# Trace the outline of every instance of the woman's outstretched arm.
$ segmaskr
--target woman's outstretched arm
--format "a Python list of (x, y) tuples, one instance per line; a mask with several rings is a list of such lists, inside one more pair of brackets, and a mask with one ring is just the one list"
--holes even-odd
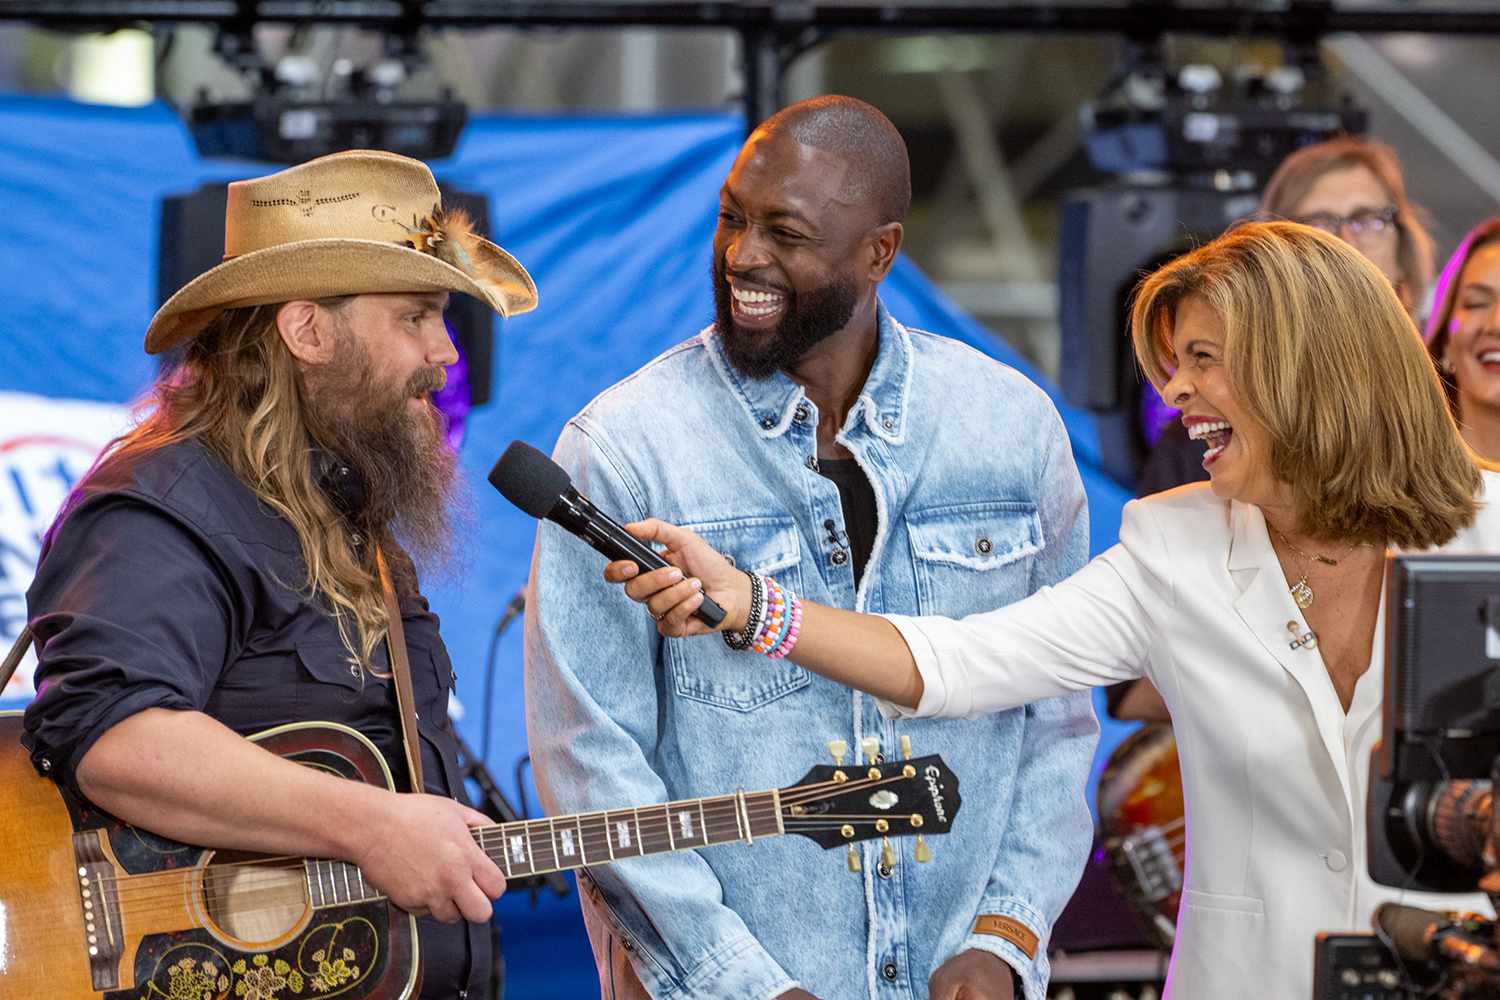
[[(639, 539), (665, 546), (669, 567), (641, 575), (635, 563), (627, 561), (611, 562), (605, 569), (606, 580), (625, 584), (626, 595), (644, 604), (658, 621), (658, 632), (671, 637), (697, 635), (713, 631), (693, 616), (706, 593), (727, 611), (719, 630), (742, 630), (750, 611), (751, 580), (693, 532), (653, 519), (626, 526)], [(803, 628), (789, 659), (832, 680), (911, 710), (920, 702), (924, 683), (915, 661), (899, 630), (884, 618), (803, 602)]]
[[(1157, 613), (1169, 612), (1176, 600), (1170, 580), (1146, 568), (1162, 563), (1160, 532), (1150, 512), (1137, 503), (1127, 507), (1121, 530), (1121, 543), (1066, 580), (1004, 607), (960, 619), (869, 615), (803, 602), (803, 625), (789, 658), (831, 680), (874, 694), (891, 714), (960, 717), (1005, 709), (1065, 693), (1148, 675)], [(693, 616), (705, 592), (727, 611), (720, 630), (741, 630), (749, 617), (751, 579), (690, 531), (654, 519), (626, 527), (640, 538), (666, 547), (668, 568), (641, 575), (631, 562), (613, 562), (604, 571), (609, 581), (624, 584), (627, 595), (648, 607), (663, 637), (693, 636), (711, 631)]]

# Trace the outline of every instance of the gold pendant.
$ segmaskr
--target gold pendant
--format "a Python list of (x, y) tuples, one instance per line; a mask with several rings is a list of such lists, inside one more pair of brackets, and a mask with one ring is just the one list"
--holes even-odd
[(1305, 577), (1290, 586), (1290, 592), (1299, 608), (1304, 610), (1311, 606), (1314, 600), (1314, 594)]

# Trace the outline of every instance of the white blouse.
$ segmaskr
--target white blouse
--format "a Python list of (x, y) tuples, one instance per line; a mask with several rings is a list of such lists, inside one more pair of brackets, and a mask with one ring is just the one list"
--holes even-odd
[[(1379, 738), (1384, 659), (1383, 600), (1368, 671), (1360, 677), (1346, 715), (1315, 644), (1295, 642), (1309, 629), (1287, 586), (1258, 506), (1217, 499), (1204, 483), (1130, 502), (1125, 508), (1119, 542), (1067, 580), (1004, 608), (958, 620), (888, 616), (910, 646), (924, 681), (924, 694), (914, 712), (882, 704), (894, 716), (967, 716), (1000, 710), (1061, 693), (1141, 677), (1150, 678), (1170, 707), (1183, 775), (1188, 843), (1183, 894), (1167, 992), (1175, 1000), (1311, 997), (1315, 934), (1320, 931), (1368, 932), (1374, 907), (1387, 899), (1430, 908), (1490, 911), (1483, 896), (1404, 893), (1373, 883), (1366, 868), (1365, 805), (1371, 748)], [(1443, 551), (1500, 551), (1500, 511), (1482, 502), (1479, 515)], [(1486, 472), (1483, 495), (1500, 495), (1500, 475)]]

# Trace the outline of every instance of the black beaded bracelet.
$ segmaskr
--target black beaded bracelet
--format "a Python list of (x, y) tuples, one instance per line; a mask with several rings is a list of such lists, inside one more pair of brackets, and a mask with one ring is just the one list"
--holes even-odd
[(740, 631), (725, 630), (721, 634), (727, 646), (732, 650), (741, 651), (748, 650), (761, 627), (765, 601), (764, 585), (759, 576), (746, 570), (742, 570), (751, 580), (751, 605), (744, 629)]

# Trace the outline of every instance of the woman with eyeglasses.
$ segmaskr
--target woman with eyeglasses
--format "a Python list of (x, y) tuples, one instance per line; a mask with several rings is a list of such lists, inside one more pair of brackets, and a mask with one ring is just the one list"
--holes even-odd
[(1426, 332), (1428, 346), (1443, 375), (1454, 411), (1465, 440), (1481, 457), (1500, 462), (1500, 215), (1476, 225), (1459, 245), (1440, 275)]
[(1390, 146), (1367, 139), (1346, 136), (1304, 147), (1285, 158), (1267, 183), (1262, 196), (1261, 213), (1316, 227), (1343, 239), (1374, 263), (1392, 283), (1409, 314), (1417, 317), (1432, 281), (1434, 266), (1433, 242), (1419, 218), (1420, 212), (1408, 198), (1400, 162)]
[[(1163, 267), (1142, 283), (1130, 321), (1137, 360), (1163, 398), (1208, 446), (1211, 480), (1128, 503), (1117, 544), (1067, 580), (1000, 609), (960, 619), (866, 615), (802, 602), (773, 580), (737, 570), (693, 532), (654, 520), (627, 527), (639, 538), (665, 546), (669, 568), (640, 574), (632, 562), (610, 562), (604, 575), (649, 609), (663, 637), (696, 636), (708, 630), (691, 616), (707, 594), (726, 610), (724, 641), (874, 694), (882, 713), (867, 722), (888, 746), (910, 717), (969, 717), (1131, 677), (1151, 678), (1172, 708), (1186, 792), (1187, 873), (1167, 992), (1180, 1000), (1294, 1000), (1311, 995), (1315, 935), (1367, 928), (1379, 902), (1487, 909), (1482, 896), (1436, 897), (1374, 885), (1366, 869), (1365, 813), (1371, 749), (1379, 736), (1385, 648), (1382, 582), (1386, 549), (1500, 550), (1500, 475), (1482, 469), (1458, 433), (1433, 366), (1388, 279), (1341, 241), (1302, 225), (1248, 223)], [(1031, 557), (1022, 537), (1004, 540), (1017, 560)], [(758, 659), (746, 653), (743, 670), (754, 677)]]

